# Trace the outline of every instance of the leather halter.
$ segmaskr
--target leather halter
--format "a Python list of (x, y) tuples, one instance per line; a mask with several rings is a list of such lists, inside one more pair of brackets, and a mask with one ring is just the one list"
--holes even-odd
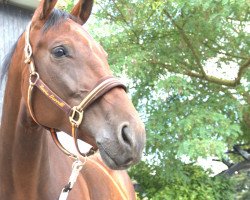
[[(94, 101), (102, 96), (108, 92), (112, 89), (116, 87), (121, 87), (126, 91), (126, 86), (118, 79), (112, 76), (108, 76), (101, 79), (97, 84), (87, 95), (80, 103), (80, 104), (72, 107), (65, 102), (46, 85), (41, 79), (38, 72), (36, 71), (34, 62), (32, 56), (32, 48), (30, 42), (30, 35), (31, 21), (27, 27), (25, 33), (25, 46), (24, 50), (25, 54), (25, 63), (29, 65), (30, 78), (29, 78), (28, 101), (28, 108), (32, 118), (38, 124), (42, 126), (36, 119), (33, 109), (32, 104), (32, 92), (35, 87), (39, 89), (43, 94), (66, 114), (69, 118), (69, 122), (71, 123), (72, 131), (71, 133), (74, 140), (75, 146), (77, 151), (79, 155), (84, 156), (89, 156), (95, 153), (93, 148), (90, 149), (88, 153), (84, 154), (80, 152), (77, 141), (78, 135), (76, 130), (80, 125), (82, 123), (84, 111), (85, 111), (87, 107), (91, 105)], [(79, 157), (75, 155), (66, 150), (59, 141), (57, 135), (56, 130), (53, 128), (44, 127), (50, 130), (53, 139), (56, 145), (67, 155), (76, 158)]]

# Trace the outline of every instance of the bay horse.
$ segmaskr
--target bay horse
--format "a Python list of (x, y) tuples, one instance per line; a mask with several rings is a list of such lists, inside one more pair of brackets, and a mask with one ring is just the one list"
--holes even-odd
[[(25, 32), (21, 35), (2, 69), (1, 78), (7, 73), (7, 79), (3, 105), (3, 109), (0, 132), (0, 200), (54, 200), (58, 198), (62, 189), (70, 175), (72, 162), (76, 157), (62, 147), (57, 138), (57, 131), (62, 131), (73, 136), (78, 153), (77, 158), (85, 158), (86, 162), (72, 190), (67, 198), (71, 200), (86, 199), (135, 199), (134, 191), (130, 180), (125, 170), (130, 166), (137, 163), (140, 159), (145, 142), (145, 129), (136, 110), (125, 92), (125, 87), (118, 79), (113, 77), (107, 61), (107, 54), (104, 50), (88, 33), (82, 26), (90, 16), (94, 0), (79, 0), (70, 13), (54, 9), (57, 0), (42, 0), (36, 10)], [(78, 147), (77, 138), (94, 146), (87, 154), (81, 153)], [(57, 146), (52, 141), (48, 131), (49, 129)], [(87, 155), (92, 155), (88, 159)]]

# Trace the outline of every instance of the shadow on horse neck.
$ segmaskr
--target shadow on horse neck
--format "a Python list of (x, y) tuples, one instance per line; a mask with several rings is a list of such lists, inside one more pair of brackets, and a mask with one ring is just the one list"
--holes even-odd
[[(145, 141), (145, 132), (144, 127), (133, 105), (129, 99), (120, 83), (113, 78), (107, 60), (107, 54), (103, 49), (81, 26), (86, 22), (91, 12), (93, 1), (79, 1), (70, 14), (52, 9), (57, 1), (42, 0), (33, 17), (29, 27), (20, 37), (2, 71), (1, 78), (3, 78), (3, 74), (8, 72), (3, 107), (0, 137), (0, 200), (39, 199), (53, 200), (57, 199), (70, 174), (72, 161), (57, 148), (52, 141), (47, 129), (59, 130), (70, 134), (74, 127), (74, 136), (92, 145), (94, 150), (100, 149), (98, 153), (88, 159), (76, 184), (70, 194), (68, 199), (134, 199), (135, 195), (132, 185), (127, 173), (123, 170), (136, 163), (140, 160)], [(74, 108), (78, 109), (77, 113), (84, 113), (79, 124), (75, 125), (74, 120), (69, 122), (69, 116)], [(33, 84), (34, 73), (37, 80), (47, 83), (43, 87)], [(71, 111), (64, 113), (65, 109), (59, 108), (66, 103)], [(29, 50), (24, 51), (29, 46)], [(31, 69), (34, 64), (33, 72)], [(120, 169), (116, 171), (111, 169)]]

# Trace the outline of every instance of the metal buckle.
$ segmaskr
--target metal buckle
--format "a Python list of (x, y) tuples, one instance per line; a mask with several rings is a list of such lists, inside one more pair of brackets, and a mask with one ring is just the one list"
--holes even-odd
[(83, 117), (83, 111), (81, 111), (77, 110), (77, 108), (75, 105), (72, 109), (72, 112), (70, 116), (69, 115), (69, 120), (73, 126), (78, 127), (79, 127), (80, 123), (81, 124)]
[[(32, 86), (36, 85), (37, 82), (39, 78), (40, 78), (38, 73), (36, 72), (34, 72), (30, 74), (29, 81), (30, 85)], [(33, 77), (35, 77), (34, 81), (33, 79), (32, 81)]]

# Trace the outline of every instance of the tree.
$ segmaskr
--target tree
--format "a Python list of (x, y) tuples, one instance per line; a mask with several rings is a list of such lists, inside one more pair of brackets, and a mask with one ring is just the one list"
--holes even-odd
[[(191, 168), (186, 169), (183, 160), (185, 156), (191, 161), (195, 162), (198, 157), (205, 157), (216, 156), (220, 158), (228, 157), (224, 153), (236, 144), (249, 143), (250, 135), (250, 101), (249, 88), (250, 72), (249, 67), (250, 63), (249, 32), (249, 2), (242, 0), (235, 1), (229, 0), (216, 1), (212, 0), (205, 1), (197, 0), (186, 1), (182, 0), (173, 1), (155, 0), (135, 0), (131, 1), (117, 0), (97, 1), (100, 9), (95, 13), (99, 20), (94, 26), (93, 32), (109, 54), (109, 62), (114, 70), (118, 73), (127, 73), (130, 81), (130, 90), (133, 95), (133, 100), (143, 117), (146, 125), (147, 133), (146, 159), (139, 165), (131, 170), (131, 175), (137, 179), (146, 176), (149, 184), (146, 185), (139, 181), (143, 188), (144, 194), (152, 197), (157, 193), (164, 190), (165, 186), (171, 183), (172, 178), (179, 176), (182, 183), (187, 179), (192, 180), (192, 173), (185, 177)], [(233, 77), (228, 77), (228, 72), (235, 72)], [(101, 27), (99, 31), (96, 27)]]

